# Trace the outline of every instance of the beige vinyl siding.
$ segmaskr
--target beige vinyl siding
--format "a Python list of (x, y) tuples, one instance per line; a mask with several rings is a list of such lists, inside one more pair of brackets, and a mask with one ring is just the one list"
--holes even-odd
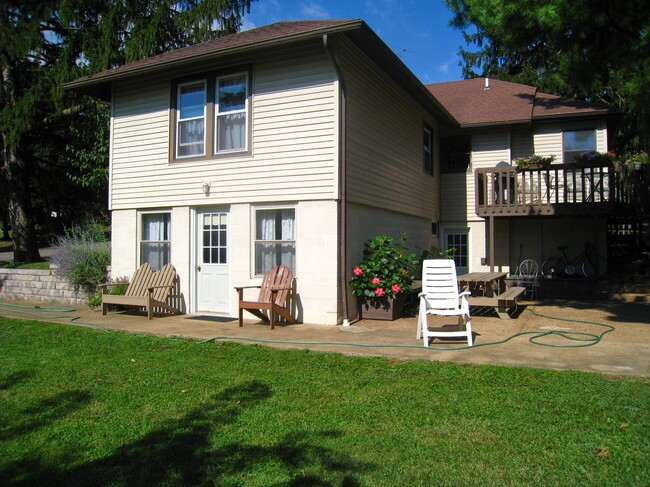
[(472, 135), (471, 171), (466, 174), (467, 196), (467, 220), (484, 220), (477, 217), (475, 209), (475, 179), (474, 170), (478, 168), (489, 167), (493, 167), (502, 161), (511, 162), (510, 137), (509, 129), (506, 127), (499, 127), (501, 128), (482, 131)]
[[(439, 152), (439, 128), (437, 123), (392, 80), (351, 43), (343, 42), (337, 48), (340, 64), (347, 88), (347, 197), (350, 202), (418, 216), (428, 219), (437, 219), (437, 206), (439, 186), (436, 179), (440, 177)], [(423, 171), (423, 125), (425, 121), (433, 130), (434, 178)]]
[(562, 134), (566, 130), (596, 129), (596, 150), (599, 152), (607, 152), (607, 138), (606, 121), (601, 121), (580, 121), (568, 123), (543, 125), (535, 129), (534, 142), (535, 154), (541, 155), (546, 157), (554, 155), (556, 159), (556, 163), (562, 163)]
[[(253, 64), (252, 101), (252, 154), (236, 155), (199, 161), (169, 161), (169, 113), (171, 79), (120, 83), (114, 88), (114, 98), (111, 167), (111, 209), (171, 206), (212, 205), (245, 202), (336, 199), (338, 192), (336, 181), (338, 166), (338, 87), (330, 61), (321, 49), (308, 47), (294, 49)], [(202, 190), (203, 182), (211, 183), (210, 195), (206, 197)]]
[(474, 200), (468, 201), (466, 196), (468, 191), (468, 183), (470, 178), (468, 173), (450, 173), (441, 175), (441, 184), (444, 189), (445, 195), (440, 206), (441, 223), (453, 221), (465, 221), (468, 214), (468, 205), (471, 205), (470, 211), (474, 208)]

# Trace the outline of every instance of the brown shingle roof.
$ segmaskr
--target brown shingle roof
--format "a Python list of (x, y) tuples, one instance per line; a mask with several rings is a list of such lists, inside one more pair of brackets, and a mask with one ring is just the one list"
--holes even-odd
[(285, 21), (226, 36), (161, 54), (130, 63), (77, 79), (64, 85), (67, 89), (82, 87), (104, 83), (114, 79), (121, 78), (193, 60), (225, 54), (245, 48), (261, 47), (270, 43), (278, 43), (284, 40), (292, 40), (305, 35), (314, 36), (326, 33), (332, 30), (338, 32), (359, 27), (362, 21), (358, 19), (331, 19), (329, 20), (313, 20)]
[(575, 100), (538, 92), (535, 87), (520, 84), (489, 79), (488, 83), (489, 89), (486, 89), (486, 78), (476, 78), (467, 80), (426, 85), (428, 89), (462, 126), (482, 126), (486, 125), (528, 123), (534, 120), (570, 116), (601, 115), (613, 112), (611, 108), (604, 105)]
[(443, 124), (455, 125), (453, 118), (385, 43), (360, 19), (332, 19), (328, 20), (306, 20), (281, 22), (238, 33), (165, 53), (77, 79), (64, 85), (65, 89), (71, 89), (110, 101), (111, 86), (113, 81), (134, 77), (145, 76), (155, 72), (175, 68), (225, 56), (267, 48), (279, 48), (284, 44), (301, 42), (308, 39), (320, 38), (325, 35), (345, 35), (363, 51), (397, 83), (428, 111), (438, 117)]

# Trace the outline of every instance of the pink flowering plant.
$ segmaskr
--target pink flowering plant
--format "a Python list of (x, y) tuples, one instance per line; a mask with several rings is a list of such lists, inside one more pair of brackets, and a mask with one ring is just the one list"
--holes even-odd
[(393, 298), (400, 294), (411, 290), (411, 284), (415, 277), (414, 272), (418, 262), (416, 255), (409, 252), (405, 244), (407, 236), (403, 234), (397, 239), (383, 235), (379, 235), (365, 243), (364, 256), (362, 260), (352, 271), (352, 277), (350, 281), (351, 288), (354, 295), (372, 300), (378, 298)]

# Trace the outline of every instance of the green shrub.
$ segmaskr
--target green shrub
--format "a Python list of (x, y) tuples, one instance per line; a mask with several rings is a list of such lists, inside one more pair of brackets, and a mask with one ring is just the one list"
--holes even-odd
[(106, 268), (110, 263), (110, 248), (101, 225), (96, 222), (92, 222), (83, 226), (76, 226), (66, 230), (65, 235), (56, 238), (53, 244), (55, 248), (51, 261), (57, 268), (57, 273), (66, 276), (76, 289), (86, 292), (90, 297), (94, 294), (99, 284), (105, 282), (106, 276)]
[[(129, 276), (114, 278), (110, 280), (110, 285), (105, 287), (104, 293), (114, 295), (125, 295), (127, 289), (129, 284)], [(102, 288), (97, 287), (93, 294), (88, 298), (88, 304), (91, 308), (95, 308), (101, 306), (102, 300)]]
[(373, 239), (366, 242), (362, 261), (352, 271), (353, 275), (350, 281), (351, 290), (354, 295), (371, 299), (386, 297), (393, 298), (400, 293), (407, 292), (412, 289), (411, 285), (415, 277), (414, 271), (418, 262), (415, 254), (409, 252), (406, 246), (407, 234), (401, 234), (399, 240), (385, 235), (378, 235)]

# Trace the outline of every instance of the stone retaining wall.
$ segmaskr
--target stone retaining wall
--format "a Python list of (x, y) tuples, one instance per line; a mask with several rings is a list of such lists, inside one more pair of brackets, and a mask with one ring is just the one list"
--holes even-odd
[(82, 304), (88, 302), (85, 293), (75, 291), (73, 286), (62, 276), (54, 274), (52, 270), (0, 269), (0, 298), (9, 299), (33, 301), (56, 302), (74, 305)]

